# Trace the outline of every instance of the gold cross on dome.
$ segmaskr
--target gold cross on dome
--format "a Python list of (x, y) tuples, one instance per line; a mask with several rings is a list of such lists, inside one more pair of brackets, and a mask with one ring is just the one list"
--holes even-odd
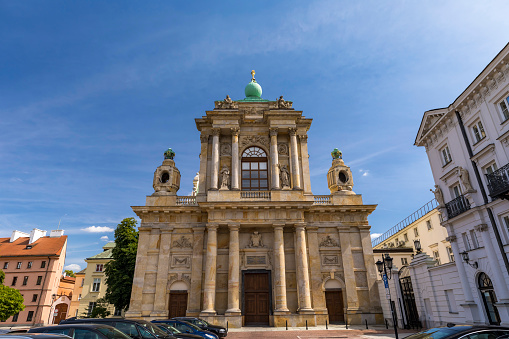
[(253, 70), (251, 71), (252, 79), (253, 80), (255, 80), (254, 74), (255, 76), (255, 70)]

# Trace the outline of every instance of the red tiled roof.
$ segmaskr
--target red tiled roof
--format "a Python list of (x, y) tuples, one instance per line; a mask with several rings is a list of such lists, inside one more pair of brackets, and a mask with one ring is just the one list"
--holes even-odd
[(57, 256), (61, 254), (63, 247), (67, 240), (67, 236), (51, 237), (45, 236), (30, 244), (33, 248), (29, 249), (26, 248), (29, 242), (29, 237), (21, 237), (11, 243), (9, 238), (0, 238), (0, 257), (27, 256)]

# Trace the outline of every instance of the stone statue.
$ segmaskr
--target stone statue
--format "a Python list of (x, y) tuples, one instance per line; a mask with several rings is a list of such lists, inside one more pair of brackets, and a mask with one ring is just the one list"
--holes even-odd
[(282, 188), (286, 187), (290, 187), (289, 172), (286, 165), (277, 164), (280, 171), (280, 176), (281, 186)]
[(470, 180), (468, 170), (467, 170), (460, 166), (458, 169), (458, 175), (462, 183), (465, 188), (466, 192), (473, 191)]
[(263, 244), (262, 239), (262, 235), (257, 231), (255, 231), (250, 237), (250, 242), (248, 246), (248, 247), (252, 248), (265, 247)]
[(220, 173), (221, 173), (221, 179), (222, 177), (221, 185), (221, 189), (228, 189), (229, 185), (230, 173), (229, 168), (225, 165), (224, 165)]
[(288, 102), (284, 100), (282, 94), (278, 100), (277, 98), (277, 102), (276, 107), (279, 109), (284, 109), (291, 108), (292, 104), (291, 102)]
[(441, 188), (437, 185), (435, 185), (435, 190), (431, 189), (429, 190), (434, 193), (436, 199), (440, 207), (444, 205), (444, 199), (443, 194)]
[(217, 107), (219, 108), (228, 109), (235, 108), (235, 104), (231, 98), (230, 99), (229, 95), (226, 95), (226, 98), (222, 101), (217, 102)]

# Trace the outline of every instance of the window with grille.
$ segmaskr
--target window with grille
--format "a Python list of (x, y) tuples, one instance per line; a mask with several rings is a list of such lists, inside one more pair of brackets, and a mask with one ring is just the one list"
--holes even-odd
[(268, 190), (268, 169), (267, 156), (264, 150), (258, 147), (250, 147), (243, 152), (241, 161), (242, 173), (242, 190), (247, 191), (253, 191)]

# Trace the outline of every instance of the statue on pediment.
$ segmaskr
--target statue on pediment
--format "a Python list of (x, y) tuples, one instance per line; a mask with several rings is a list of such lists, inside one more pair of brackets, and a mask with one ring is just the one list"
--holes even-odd
[(444, 206), (445, 204), (443, 194), (441, 188), (438, 186), (440, 185), (435, 185), (435, 190), (431, 189), (429, 190), (434, 193), (436, 201), (438, 202), (439, 206)]
[(292, 102), (289, 102), (284, 100), (282, 94), (276, 101), (276, 107), (279, 109), (287, 109), (292, 107)]

